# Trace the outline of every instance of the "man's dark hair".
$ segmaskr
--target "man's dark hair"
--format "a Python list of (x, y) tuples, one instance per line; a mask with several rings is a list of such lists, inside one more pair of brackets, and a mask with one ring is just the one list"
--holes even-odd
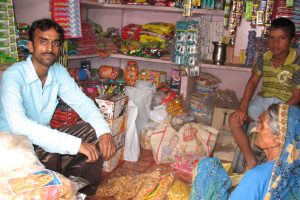
[(282, 29), (290, 34), (290, 38), (291, 40), (294, 36), (295, 38), (295, 26), (294, 22), (287, 18), (281, 17), (276, 19), (271, 22), (270, 30), (278, 29)]
[(41, 19), (33, 22), (30, 28), (29, 33), (29, 40), (33, 42), (34, 36), (34, 34), (35, 30), (39, 29), (44, 32), (45, 31), (47, 31), (53, 27), (59, 34), (60, 36), (60, 43), (62, 44), (64, 40), (64, 31), (61, 26), (52, 20), (50, 19)]

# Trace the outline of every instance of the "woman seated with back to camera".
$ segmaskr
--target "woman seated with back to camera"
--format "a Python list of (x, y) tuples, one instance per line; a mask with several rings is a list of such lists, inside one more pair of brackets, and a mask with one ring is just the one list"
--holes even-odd
[[(255, 144), (265, 152), (267, 158), (267, 162), (256, 166), (245, 173), (241, 181), (231, 194), (229, 193), (230, 183), (230, 179), (222, 167), (220, 161), (216, 158), (207, 158), (199, 162), (197, 171), (199, 172), (194, 180), (191, 195), (192, 199), (206, 199), (204, 200), (217, 199), (224, 200), (229, 198), (231, 200), (276, 200), (281, 199), (296, 200), (300, 200), (300, 162), (299, 158), (300, 150), (300, 108), (283, 104), (273, 104), (264, 112), (259, 116)], [(242, 125), (237, 123), (233, 128), (242, 129)], [(201, 169), (205, 169), (206, 173), (201, 173)]]

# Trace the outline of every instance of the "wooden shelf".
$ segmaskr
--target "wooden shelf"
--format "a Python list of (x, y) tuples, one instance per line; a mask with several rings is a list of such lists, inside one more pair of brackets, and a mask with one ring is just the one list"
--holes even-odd
[(136, 56), (133, 56), (121, 54), (113, 54), (109, 57), (122, 59), (133, 60), (147, 62), (157, 63), (166, 64), (171, 64), (175, 65), (175, 63), (169, 60), (165, 60), (156, 58), (148, 58)]
[[(133, 60), (147, 62), (157, 63), (164, 64), (174, 64), (175, 66), (174, 62), (167, 60), (160, 59), (156, 58), (148, 58), (136, 56), (133, 56), (121, 54), (113, 54), (108, 57), (110, 58), (116, 58), (120, 59)], [(99, 57), (99, 55), (97, 54), (94, 54), (90, 55), (74, 55), (68, 56), (68, 59), (72, 60), (81, 59), (92, 58)]]
[(84, 0), (80, 0), (80, 3), (82, 7), (87, 8), (92, 8), (96, 9), (99, 8), (103, 8), (104, 4), (105, 3), (96, 2), (98, 1)]
[(204, 61), (204, 62), (200, 64), (200, 67), (207, 68), (223, 70), (236, 71), (247, 72), (251, 72), (251, 68), (246, 67), (242, 65), (234, 64), (217, 65), (213, 64), (213, 63), (208, 61)]
[(0, 66), (0, 71), (2, 71), (6, 70), (9, 66), (13, 64), (14, 63), (1, 63)]
[[(121, 9), (128, 10), (141, 10), (145, 11), (164, 12), (183, 13), (183, 9), (182, 8), (168, 7), (161, 6), (141, 5), (134, 5), (118, 4), (100, 3), (95, 1), (87, 0), (81, 0), (80, 2), (83, 7), (86, 8), (96, 8), (94, 9), (101, 8)], [(192, 13), (195, 14), (212, 15), (223, 16), (224, 14), (224, 10), (218, 10), (200, 9), (193, 9)]]
[[(204, 62), (200, 64), (200, 67), (214, 69), (223, 70), (236, 71), (247, 72), (251, 72), (251, 68), (246, 67), (242, 65), (234, 64), (216, 65), (209, 61), (202, 61)], [(156, 63), (165, 64), (176, 65), (175, 63), (169, 60), (165, 60), (154, 58), (147, 58), (143, 57), (126, 55), (122, 54), (113, 54), (108, 58), (114, 58), (130, 60), (134, 60), (139, 61)], [(99, 55), (97, 54), (94, 54), (90, 55), (72, 55), (68, 57), (68, 59), (73, 60), (78, 59), (82, 59), (99, 57)]]
[(99, 57), (99, 55), (97, 54), (92, 54), (90, 55), (69, 55), (68, 58), (70, 60), (83, 59), (90, 58)]

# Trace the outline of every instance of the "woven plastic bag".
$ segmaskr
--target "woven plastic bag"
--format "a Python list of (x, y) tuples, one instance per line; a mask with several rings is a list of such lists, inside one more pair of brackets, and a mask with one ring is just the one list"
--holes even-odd
[(153, 153), (154, 159), (156, 163), (170, 163), (184, 161), (188, 160), (191, 162), (200, 158), (210, 156), (214, 147), (218, 133), (218, 130), (213, 128), (209, 126), (206, 126), (192, 122), (189, 122), (184, 125), (177, 131), (171, 127), (170, 123), (163, 123), (159, 125), (152, 131), (151, 138), (151, 148)]
[(30, 199), (54, 200), (61, 199), (68, 200), (75, 199), (75, 187), (71, 181), (58, 173), (45, 169), (36, 156), (31, 142), (24, 136), (17, 135), (8, 133), (0, 132), (0, 199), (6, 199), (4, 200), (15, 199), (21, 200)]

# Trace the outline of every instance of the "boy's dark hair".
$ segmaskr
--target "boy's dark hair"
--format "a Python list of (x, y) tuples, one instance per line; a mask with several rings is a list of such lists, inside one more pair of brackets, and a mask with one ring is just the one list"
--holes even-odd
[(294, 22), (287, 18), (281, 17), (276, 19), (271, 22), (270, 30), (278, 29), (282, 29), (290, 34), (290, 38), (291, 40), (294, 36), (295, 38), (295, 26)]
[(62, 44), (64, 40), (64, 31), (61, 26), (52, 20), (50, 19), (41, 19), (33, 22), (30, 28), (29, 33), (29, 40), (33, 42), (34, 34), (35, 30), (38, 29), (39, 29), (44, 32), (45, 31), (47, 31), (53, 27), (59, 34), (60, 36), (60, 43)]

